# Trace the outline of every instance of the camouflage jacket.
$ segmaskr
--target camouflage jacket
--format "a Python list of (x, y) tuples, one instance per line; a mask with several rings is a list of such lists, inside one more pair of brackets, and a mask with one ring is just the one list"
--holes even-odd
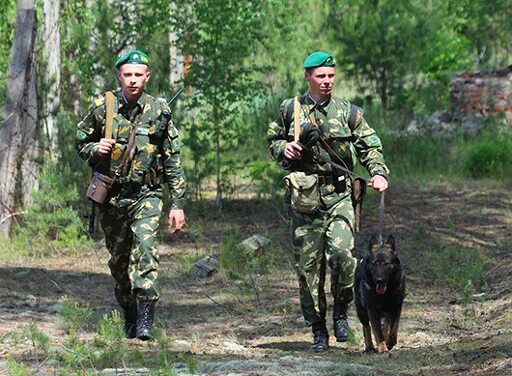
[(88, 162), (91, 167), (98, 171), (111, 176), (118, 171), (129, 140), (132, 124), (138, 121), (133, 158), (123, 170), (118, 183), (126, 185), (132, 184), (148, 188), (150, 192), (161, 195), (161, 183), (162, 177), (167, 184), (172, 195), (171, 209), (178, 209), (183, 208), (186, 188), (186, 181), (180, 158), (180, 149), (182, 145), (178, 132), (171, 119), (171, 112), (165, 100), (156, 99), (144, 92), (135, 105), (128, 104), (121, 91), (115, 92), (114, 114), (112, 136), (116, 141), (110, 160), (98, 156), (97, 152), (99, 139), (104, 137), (105, 115), (105, 98), (100, 98), (92, 105), (84, 119), (77, 125), (76, 140), (76, 148), (80, 157)]
[[(308, 94), (301, 97), (300, 126), (310, 122), (313, 117), (321, 130), (321, 136), (334, 152), (343, 160), (344, 164), (349, 170), (353, 169), (357, 160), (365, 167), (371, 176), (378, 174), (386, 177), (389, 171), (384, 160), (381, 142), (374, 129), (370, 127), (364, 118), (360, 109), (356, 113), (352, 127), (348, 123), (354, 106), (348, 101), (332, 96), (328, 103), (319, 108)], [(330, 161), (340, 163), (327, 152), (319, 141), (313, 148), (310, 153), (305, 153), (303, 158), (290, 164), (286, 160), (283, 153), (286, 144), (294, 140), (293, 109), (293, 98), (289, 98), (282, 103), (276, 120), (270, 123), (267, 134), (271, 154), (283, 167), (308, 173), (316, 173), (320, 175), (329, 175), (333, 173)]]

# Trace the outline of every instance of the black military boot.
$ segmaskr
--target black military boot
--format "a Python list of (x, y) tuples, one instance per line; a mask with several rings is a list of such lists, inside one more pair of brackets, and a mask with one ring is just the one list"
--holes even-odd
[(138, 313), (137, 306), (138, 305), (134, 304), (123, 308), (124, 322), (124, 328), (126, 337), (131, 339), (136, 338), (137, 323)]
[(333, 307), (333, 325), (334, 333), (337, 342), (346, 342), (348, 338), (349, 328), (347, 320), (347, 305), (341, 300), (335, 299)]
[(320, 325), (313, 325), (313, 329), (314, 339), (313, 343), (310, 347), (310, 350), (314, 352), (322, 352), (328, 350), (329, 346), (329, 337), (327, 329), (324, 323)]
[(154, 316), (155, 302), (153, 301), (139, 301), (138, 310), (138, 314), (136, 330), (136, 337), (142, 341), (146, 341), (152, 338), (150, 333), (152, 328)]

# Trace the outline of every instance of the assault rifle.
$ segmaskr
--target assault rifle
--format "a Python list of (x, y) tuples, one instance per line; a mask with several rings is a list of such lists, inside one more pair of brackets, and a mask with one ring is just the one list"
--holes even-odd
[(173, 103), (179, 96), (183, 91), (184, 89), (184, 87), (181, 87), (175, 94), (168, 103), (169, 108)]

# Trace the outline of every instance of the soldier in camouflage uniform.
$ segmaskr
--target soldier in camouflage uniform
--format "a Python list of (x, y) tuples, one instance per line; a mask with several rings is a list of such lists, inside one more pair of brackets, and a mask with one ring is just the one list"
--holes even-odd
[[(156, 99), (143, 91), (150, 77), (148, 57), (144, 52), (134, 50), (121, 57), (116, 63), (121, 90), (115, 93), (112, 139), (104, 138), (105, 114), (105, 99), (101, 98), (94, 103), (85, 117), (77, 126), (76, 148), (80, 157), (88, 162), (91, 167), (104, 174), (118, 177), (110, 192), (108, 202), (100, 205), (101, 223), (110, 255), (109, 266), (115, 282), (115, 295), (124, 313), (126, 334), (128, 338), (150, 339), (155, 303), (159, 298), (157, 280), (159, 259), (156, 251), (155, 244), (162, 206), (162, 181), (168, 185), (172, 198), (168, 221), (170, 231), (178, 231), (186, 224), (183, 210), (186, 181), (180, 158), (181, 143), (178, 132), (171, 119), (171, 113), (165, 99)], [(128, 143), (131, 129), (137, 124), (132, 160), (121, 169), (121, 162)]]
[(379, 191), (386, 191), (388, 169), (384, 161), (380, 139), (364, 119), (360, 108), (331, 94), (335, 78), (335, 60), (330, 54), (316, 50), (304, 60), (305, 78), (309, 84), (309, 91), (299, 99), (300, 107), (300, 136), (312, 128), (323, 139), (306, 148), (303, 143), (294, 141), (294, 98), (285, 100), (281, 106), (276, 120), (269, 125), (268, 138), (271, 155), (285, 168), (291, 171), (302, 171), (308, 174), (318, 174), (321, 208), (312, 214), (299, 213), (291, 208), (292, 225), (292, 240), (299, 282), (301, 307), (306, 324), (312, 327), (314, 341), (310, 349), (316, 352), (327, 350), (329, 339), (326, 323), (326, 297), (324, 289), (326, 265), (331, 269), (331, 290), (333, 297), (333, 327), (337, 342), (346, 341), (348, 336), (347, 307), (353, 299), (353, 285), (356, 260), (352, 254), (354, 246), (354, 212), (351, 200), (351, 179), (344, 169), (352, 170), (357, 159), (368, 171), (372, 179), (368, 185)]

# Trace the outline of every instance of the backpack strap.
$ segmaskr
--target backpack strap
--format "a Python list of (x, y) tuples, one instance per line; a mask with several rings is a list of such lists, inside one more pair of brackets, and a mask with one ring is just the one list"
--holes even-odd
[(114, 97), (113, 92), (109, 91), (105, 93), (106, 107), (106, 115), (105, 132), (105, 136), (103, 137), (110, 139), (112, 138), (112, 130), (114, 113)]
[(348, 121), (348, 125), (352, 133), (354, 131), (355, 127), (361, 120), (363, 116), (363, 109), (358, 106), (351, 103), (350, 104), (350, 113)]
[[(296, 96), (289, 104), (286, 111), (286, 116), (285, 120), (286, 122), (285, 126), (287, 127), (293, 123), (294, 127), (294, 140), (296, 141), (298, 140), (297, 127), (295, 124), (295, 118), (297, 118), (297, 121), (300, 121), (300, 114), (301, 106), (304, 102), (304, 96)], [(295, 114), (296, 108), (296, 102), (298, 105), (298, 111), (297, 115)], [(300, 124), (298, 124), (299, 130), (300, 134)], [(288, 127), (286, 132), (287, 134), (289, 129)]]

